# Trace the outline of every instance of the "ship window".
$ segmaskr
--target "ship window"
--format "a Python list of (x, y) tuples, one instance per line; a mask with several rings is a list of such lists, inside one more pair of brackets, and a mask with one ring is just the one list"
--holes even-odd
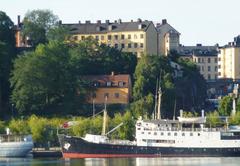
[(190, 136), (193, 136), (193, 133), (190, 133)]
[(140, 130), (142, 128), (137, 128), (137, 130)]
[(144, 134), (144, 132), (140, 133), (143, 134)]
[(157, 132), (154, 132), (154, 135), (157, 135)]
[(162, 137), (164, 134), (162, 131), (161, 133)]
[(171, 136), (171, 133), (168, 133), (168, 136)]
[(174, 133), (174, 136), (177, 136), (177, 133)]
[(198, 136), (200, 136), (200, 133), (198, 133)]
[(182, 133), (182, 136), (185, 136), (185, 133)]
[(152, 132), (148, 132), (149, 136), (151, 133)]

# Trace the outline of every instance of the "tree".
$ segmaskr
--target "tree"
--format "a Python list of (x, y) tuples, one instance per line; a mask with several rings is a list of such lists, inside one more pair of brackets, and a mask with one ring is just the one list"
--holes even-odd
[(16, 59), (12, 76), (10, 80), (13, 91), (12, 96), (12, 100), (15, 104), (17, 109), (22, 112), (31, 112), (40, 113), (37, 111), (41, 111), (46, 110), (43, 113), (47, 110), (52, 110), (56, 109), (55, 111), (68, 105), (70, 110), (70, 106), (69, 103), (74, 103), (75, 100), (79, 99), (78, 102), (80, 101), (79, 97), (81, 97), (77, 95), (77, 87), (79, 86), (75, 76), (72, 75), (71, 70), (69, 70), (69, 57), (68, 50), (67, 46), (61, 43), (57, 42), (51, 42), (46, 45), (39, 45), (34, 52), (28, 52)]
[(232, 97), (228, 96), (226, 96), (222, 98), (220, 102), (218, 110), (219, 110), (220, 115), (229, 116), (231, 114), (232, 108)]
[(25, 38), (29, 37), (33, 46), (37, 46), (38, 44), (47, 42), (47, 34), (50, 30), (52, 28), (56, 26), (57, 25), (58, 17), (55, 15), (49, 10), (31, 10), (33, 11), (28, 11), (25, 15), (23, 22), (24, 27), (23, 30), (23, 37)]
[(15, 57), (16, 54), (15, 49), (15, 42), (14, 25), (10, 18), (4, 13), (5, 12), (0, 11), (0, 116), (4, 114), (10, 107), (9, 101), (10, 89), (9, 78), (10, 72), (12, 68), (12, 62)]
[(65, 41), (69, 36), (69, 29), (60, 24), (57, 25), (49, 29), (48, 33), (46, 35), (48, 41), (56, 40), (57, 41)]
[(219, 118), (219, 113), (216, 111), (212, 112), (209, 112), (207, 115), (207, 120), (206, 118), (207, 123), (211, 126), (209, 127), (216, 127), (221, 124), (220, 117)]

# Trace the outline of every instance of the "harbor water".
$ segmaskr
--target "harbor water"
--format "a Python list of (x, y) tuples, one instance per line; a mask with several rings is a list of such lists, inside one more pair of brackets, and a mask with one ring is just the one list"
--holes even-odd
[(210, 157), (212, 158), (205, 157), (193, 158), (189, 157), (183, 158), (177, 158), (173, 157), (175, 158), (97, 158), (91, 159), (93, 158), (85, 159), (74, 159), (52, 158), (0, 158), (0, 166), (22, 166), (20, 165), (27, 166), (82, 166), (239, 166), (240, 164), (240, 157)]

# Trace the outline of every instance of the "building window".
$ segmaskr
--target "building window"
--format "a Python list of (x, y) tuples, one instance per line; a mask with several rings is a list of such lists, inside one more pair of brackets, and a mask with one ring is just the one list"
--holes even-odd
[(128, 38), (129, 39), (131, 39), (131, 35), (129, 33)]
[(121, 38), (122, 40), (126, 38), (125, 37), (124, 35), (121, 35)]
[(211, 71), (211, 66), (208, 66), (208, 71)]
[(77, 41), (78, 40), (78, 36), (74, 36), (74, 40)]
[(215, 67), (215, 72), (219, 71), (218, 70), (218, 67), (216, 65)]
[(111, 35), (108, 35), (108, 40), (111, 40)]
[(221, 69), (221, 65), (218, 65), (218, 68)]
[(114, 47), (117, 48), (118, 48), (118, 44), (114, 44)]
[(217, 58), (215, 58), (215, 63), (217, 63)]
[(202, 66), (202, 70), (204, 73), (204, 66)]
[(99, 36), (98, 35), (94, 37), (96, 38), (94, 39), (99, 40)]
[(200, 133), (198, 133), (198, 136), (200, 136)]
[(114, 35), (114, 39), (117, 40), (118, 40), (118, 35)]
[(201, 60), (202, 59), (198, 58), (198, 63), (201, 63)]
[(157, 132), (154, 132), (154, 135), (157, 135)]
[(109, 97), (109, 93), (104, 93), (104, 98), (108, 98)]
[(138, 44), (136, 43), (134, 43), (134, 48), (137, 48), (138, 46)]
[(84, 40), (85, 38), (85, 36), (81, 36), (81, 40)]
[(219, 77), (221, 74), (221, 72), (218, 72)]
[(119, 98), (119, 93), (115, 93), (115, 98)]
[(100, 85), (100, 83), (98, 82), (93, 82), (93, 86), (95, 87), (99, 87)]
[(165, 135), (163, 134), (165, 133), (161, 132), (161, 136)]
[(217, 73), (216, 75), (215, 73), (215, 79), (219, 78), (218, 77)]
[(131, 43), (128, 43), (128, 48), (131, 48)]
[(102, 34), (101, 39), (102, 40), (104, 40), (104, 36)]
[(144, 34), (140, 34), (140, 38), (143, 39), (144, 38)]
[(109, 80), (106, 84), (108, 87), (112, 85), (112, 84)]
[(123, 87), (124, 86), (124, 82), (123, 81), (119, 81), (121, 82), (118, 82), (119, 87)]
[(125, 48), (125, 44), (121, 44), (121, 48)]
[(208, 58), (208, 63), (211, 63), (211, 58)]
[(211, 78), (211, 75), (209, 73), (208, 75), (208, 80), (212, 79)]
[(202, 63), (204, 63), (204, 58), (202, 58)]
[(137, 39), (137, 36), (138, 35), (134, 34), (134, 39)]
[(221, 61), (221, 58), (219, 56), (218, 61)]
[(143, 48), (144, 45), (142, 44), (144, 43), (140, 43), (140, 48)]

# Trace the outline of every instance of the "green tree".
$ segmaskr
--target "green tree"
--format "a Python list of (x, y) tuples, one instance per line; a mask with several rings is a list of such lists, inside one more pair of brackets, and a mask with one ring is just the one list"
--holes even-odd
[(27, 122), (27, 121), (20, 119), (22, 120), (16, 119), (12, 119), (9, 123), (8, 128), (9, 126), (10, 131), (14, 134), (30, 134), (30, 128)]
[(231, 114), (232, 108), (232, 97), (228, 96), (226, 96), (222, 98), (220, 102), (218, 110), (219, 110), (220, 115), (229, 116)]
[(5, 134), (5, 123), (2, 121), (0, 121), (0, 134)]
[(24, 38), (25, 38), (29, 37), (31, 41), (33, 46), (37, 46), (39, 43), (43, 43), (47, 42), (47, 34), (51, 28), (55, 27), (57, 25), (58, 17), (51, 12), (53, 11), (47, 10), (31, 10), (33, 11), (28, 11), (25, 15), (23, 22), (24, 26), (23, 31)]
[(212, 112), (209, 112), (207, 115), (207, 120), (206, 118), (207, 124), (209, 124), (210, 127), (216, 127), (220, 125), (221, 123), (219, 115), (220, 114), (216, 111)]
[(71, 110), (71, 106), (75, 101), (79, 102), (81, 96), (77, 95), (78, 86), (79, 86), (78, 82), (69, 69), (69, 59), (68, 48), (63, 44), (55, 41), (45, 45), (40, 45), (36, 48), (35, 52), (29, 52), (15, 60), (13, 73), (11, 79), (11, 85), (13, 89), (12, 100), (15, 104), (17, 109), (22, 112), (29, 112), (27, 111), (38, 113), (45, 110), (45, 114), (51, 110), (55, 110), (55, 114), (58, 109), (66, 107)]
[(48, 33), (46, 35), (48, 41), (56, 40), (57, 41), (65, 41), (69, 36), (69, 29), (60, 24), (57, 25), (49, 29)]
[(8, 109), (9, 111), (10, 105), (9, 101), (10, 89), (9, 78), (10, 72), (12, 68), (12, 62), (15, 57), (16, 53), (15, 50), (15, 42), (14, 25), (10, 18), (4, 13), (5, 12), (0, 11), (0, 117), (4, 115), (5, 113), (5, 116)]

